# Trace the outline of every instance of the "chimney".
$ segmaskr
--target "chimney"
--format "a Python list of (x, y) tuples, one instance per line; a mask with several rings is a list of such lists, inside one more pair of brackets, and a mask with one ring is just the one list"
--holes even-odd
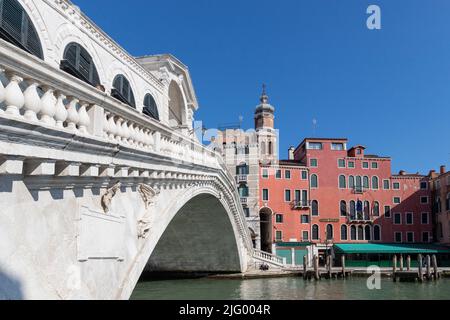
[(440, 173), (441, 175), (446, 173), (446, 166), (444, 165), (443, 164), (440, 168)]
[(295, 148), (292, 146), (291, 146), (288, 151), (288, 159), (290, 160), (294, 160), (294, 154)]
[(429, 176), (431, 179), (435, 178), (436, 172), (435, 170), (430, 170), (429, 175)]

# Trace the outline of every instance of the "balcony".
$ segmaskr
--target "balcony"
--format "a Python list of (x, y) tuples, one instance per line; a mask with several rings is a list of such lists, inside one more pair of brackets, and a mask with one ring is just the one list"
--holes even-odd
[(240, 197), (240, 201), (242, 205), (247, 205), (248, 203), (248, 197)]
[(311, 200), (297, 200), (292, 203), (293, 209), (309, 209), (311, 206)]
[(371, 216), (363, 213), (357, 213), (356, 215), (352, 216), (353, 215), (348, 216), (348, 223), (353, 224), (351, 223), (358, 224), (372, 223), (373, 221), (373, 220)]
[(248, 175), (238, 175), (234, 178), (236, 179), (236, 183), (247, 183), (248, 181)]
[(357, 186), (353, 187), (353, 193), (356, 194), (364, 194), (367, 190), (367, 188), (360, 186)]

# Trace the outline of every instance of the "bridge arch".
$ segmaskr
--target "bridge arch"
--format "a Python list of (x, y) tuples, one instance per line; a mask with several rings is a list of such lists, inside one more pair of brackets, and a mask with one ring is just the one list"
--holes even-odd
[(223, 197), (213, 187), (201, 186), (193, 190), (188, 190), (161, 214), (167, 217), (158, 219), (152, 229), (155, 233), (146, 241), (135, 262), (123, 283), (118, 299), (129, 298), (141, 276), (149, 272), (198, 273), (206, 272), (213, 273), (244, 272), (247, 267), (248, 252), (246, 251), (245, 244), (229, 205)]

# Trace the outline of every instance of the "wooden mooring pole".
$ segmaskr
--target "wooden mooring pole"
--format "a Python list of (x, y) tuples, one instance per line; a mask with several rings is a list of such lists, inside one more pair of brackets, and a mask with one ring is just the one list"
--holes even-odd
[(320, 280), (319, 267), (319, 259), (317, 255), (315, 255), (314, 258), (314, 274), (315, 280)]
[(418, 273), (419, 271), (418, 277), (419, 275), (419, 281), (422, 282), (423, 282), (423, 258), (422, 254), (419, 254), (418, 257), (419, 270)]
[(426, 262), (427, 266), (426, 267), (427, 279), (430, 280), (431, 278), (431, 259), (430, 255), (427, 255), (426, 258)]
[(332, 267), (332, 259), (331, 255), (327, 255), (327, 268), (328, 278), (331, 279), (332, 277), (332, 271), (331, 273)]
[(397, 255), (394, 255), (393, 258), (393, 281), (396, 282), (397, 280), (396, 276), (397, 268)]
[(307, 258), (306, 254), (303, 258), (303, 277), (306, 281), (307, 277)]
[(403, 271), (404, 269), (404, 261), (402, 253), (400, 256), (400, 271)]
[(438, 270), (437, 259), (436, 255), (433, 255), (432, 258), (433, 271), (434, 275), (433, 274), (435, 282), (437, 280), (438, 280), (439, 275)]
[(345, 266), (346, 262), (345, 255), (342, 255), (341, 258), (342, 275), (343, 278), (346, 278), (346, 264)]
[(411, 257), (409, 254), (407, 257), (407, 271), (411, 271)]

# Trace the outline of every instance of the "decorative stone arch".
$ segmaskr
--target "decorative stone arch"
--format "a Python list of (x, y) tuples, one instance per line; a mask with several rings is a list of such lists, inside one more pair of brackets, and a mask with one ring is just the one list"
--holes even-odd
[(263, 207), (259, 210), (260, 224), (261, 250), (267, 252), (272, 253), (273, 233), (273, 218), (274, 212), (271, 208), (267, 207)]
[(142, 101), (136, 101), (136, 107), (140, 106), (141, 108), (137, 110), (143, 109), (140, 111), (143, 112), (144, 105), (143, 107), (143, 105), (145, 97), (149, 94), (152, 96), (156, 103), (159, 115), (159, 121), (162, 121), (163, 116), (164, 112), (163, 103), (161, 97), (161, 96), (157, 91), (152, 88), (147, 87), (142, 90)]
[[(71, 43), (77, 43), (87, 50), (93, 60), (100, 78), (100, 82), (106, 89), (107, 85), (106, 81), (107, 77), (105, 69), (97, 51), (93, 45), (91, 40), (85, 37), (78, 29), (68, 22), (67, 22), (59, 26), (55, 34), (56, 35), (54, 43), (55, 61), (53, 62), (59, 66), (60, 62), (63, 58), (66, 47)], [(76, 30), (76, 32), (72, 31)]]
[(110, 93), (112, 88), (113, 82), (116, 76), (121, 74), (126, 77), (130, 84), (133, 92), (136, 104), (136, 110), (142, 113), (144, 94), (143, 96), (142, 91), (136, 84), (133, 72), (131, 71), (119, 61), (114, 61), (107, 70), (106, 74), (104, 87), (105, 87), (107, 93)]
[[(141, 275), (144, 271), (148, 262), (151, 258), (158, 244), (163, 238), (166, 230), (176, 218), (182, 209), (192, 200), (202, 196), (213, 198), (221, 204), (227, 215), (232, 227), (232, 233), (236, 242), (236, 246), (238, 254), (241, 271), (245, 270), (248, 262), (247, 259), (248, 253), (245, 248), (244, 238), (240, 234), (239, 226), (237, 224), (232, 211), (226, 200), (217, 189), (211, 186), (203, 186), (192, 188), (185, 191), (168, 207), (164, 211), (163, 215), (167, 217), (165, 222), (163, 228), (152, 228), (154, 232), (158, 229), (158, 233), (150, 237), (143, 245), (137, 254), (133, 264), (130, 267), (123, 281), (119, 292), (116, 299), (128, 299), (135, 287)], [(160, 220), (158, 223), (162, 223)]]
[(25, 11), (28, 15), (34, 26), (38, 35), (42, 48), (43, 58), (45, 62), (53, 63), (54, 59), (54, 52), (52, 43), (50, 39), (50, 36), (48, 32), (48, 28), (44, 21), (44, 20), (36, 5), (33, 1), (29, 0), (17, 0), (22, 6)]
[(168, 95), (169, 99), (168, 110), (168, 120), (169, 126), (173, 127), (180, 126), (184, 126), (188, 125), (188, 114), (187, 101), (180, 82), (172, 80), (168, 87)]

